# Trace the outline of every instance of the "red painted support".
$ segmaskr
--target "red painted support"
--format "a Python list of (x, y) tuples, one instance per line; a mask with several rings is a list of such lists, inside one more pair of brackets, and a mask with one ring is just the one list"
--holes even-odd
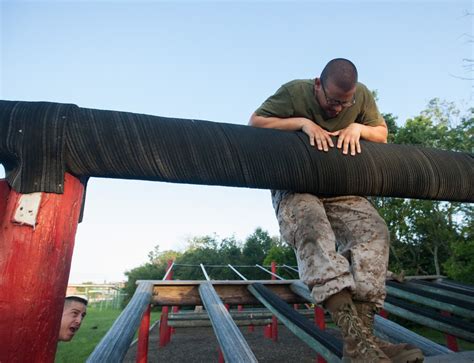
[(272, 337), (272, 324), (268, 324), (264, 326), (264, 337), (271, 339)]
[(149, 331), (150, 323), (151, 305), (149, 305), (147, 309), (144, 313), (139, 329), (138, 339), (138, 343), (136, 361), (138, 363), (148, 363), (148, 357)]
[[(314, 321), (315, 325), (319, 327), (320, 329), (324, 329), (326, 328), (325, 321), (325, 315), (324, 311), (325, 310), (320, 307), (316, 306), (314, 308)], [(317, 357), (316, 362), (319, 363), (326, 363), (326, 361), (323, 357), (318, 354)]]
[[(271, 336), (270, 336), (275, 342), (278, 341), (278, 321), (276, 317), (277, 316), (272, 316), (271, 332)], [(277, 262), (273, 261), (271, 263), (271, 269), (272, 273), (276, 274), (277, 270), (276, 267), (276, 263)], [(276, 280), (276, 276), (272, 275), (272, 280)]]
[(220, 348), (218, 348), (218, 363), (224, 363), (225, 361), (223, 354)]
[(77, 178), (66, 173), (65, 179), (64, 194), (42, 193), (35, 226), (21, 225), (11, 221), (20, 199), (23, 195), (10, 189), (5, 181), (0, 181), (0, 334), (0, 362), (54, 362), (64, 301), (69, 275), (76, 231), (82, 203), (84, 188)]
[[(172, 308), (172, 312), (174, 313), (178, 313), (179, 311), (179, 306), (173, 306)], [(171, 334), (175, 334), (176, 330), (175, 327), (171, 327)]]
[(389, 313), (386, 310), (382, 309), (381, 309), (379, 313), (379, 315), (383, 317), (384, 318), (388, 319), (388, 317)]
[[(459, 350), (458, 342), (456, 337), (452, 335), (448, 334), (445, 334), (447, 347), (451, 350), (455, 352), (458, 352)], [(446, 311), (442, 311), (441, 314), (448, 317), (451, 316), (450, 312)]]
[[(169, 307), (167, 306), (163, 306), (162, 308), (162, 312), (160, 318), (160, 332), (159, 347), (163, 347), (167, 345), (170, 341), (170, 333), (171, 327), (168, 326), (168, 321)], [(168, 262), (166, 270), (168, 272), (172, 266), (173, 261), (172, 260), (168, 260)], [(170, 271), (167, 276), (165, 280), (171, 280), (172, 278), (172, 271)]]
[(243, 305), (238, 305), (238, 310), (239, 312), (243, 311), (244, 307), (243, 309)]

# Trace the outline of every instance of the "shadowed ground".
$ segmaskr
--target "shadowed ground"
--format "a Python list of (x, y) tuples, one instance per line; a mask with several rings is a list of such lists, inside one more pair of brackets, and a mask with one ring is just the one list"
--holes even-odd
[[(213, 328), (182, 328), (176, 329), (176, 333), (172, 336), (171, 343), (163, 348), (158, 348), (158, 325), (156, 325), (151, 332), (150, 336), (149, 353), (148, 358), (149, 362), (218, 362), (217, 340), (212, 329)], [(263, 336), (263, 327), (255, 327), (255, 332), (248, 332), (247, 326), (240, 329), (259, 362), (308, 362), (315, 363), (316, 353), (301, 341), (284, 326), (279, 325), (279, 341), (275, 342)], [(126, 356), (124, 362), (131, 363), (136, 361), (136, 353), (137, 343), (131, 347)]]

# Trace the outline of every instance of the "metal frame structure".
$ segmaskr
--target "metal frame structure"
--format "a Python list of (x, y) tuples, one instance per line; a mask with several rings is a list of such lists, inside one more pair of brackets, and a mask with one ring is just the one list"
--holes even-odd
[[(192, 281), (171, 280), (172, 269), (181, 266), (170, 262), (163, 280), (139, 281), (137, 291), (129, 305), (89, 358), (87, 362), (122, 361), (130, 342), (121, 337), (131, 335), (120, 332), (124, 330), (135, 331), (138, 325), (136, 315), (143, 315), (145, 323), (139, 331), (146, 330), (150, 324), (146, 312), (150, 304), (166, 307), (175, 306), (204, 305), (208, 320), (212, 325), (222, 353), (219, 361), (234, 362), (257, 362), (256, 358), (238, 328), (248, 316), (241, 312), (231, 314), (228, 310), (229, 305), (251, 305), (260, 304), (268, 309), (268, 313), (261, 313), (262, 321), (268, 324), (271, 314), (275, 317), (271, 324), (277, 324), (277, 319), (328, 362), (339, 362), (342, 356), (342, 343), (310, 321), (308, 317), (291, 308), (289, 304), (314, 303), (307, 287), (300, 280), (286, 280), (275, 272), (277, 267), (273, 263), (270, 270), (260, 265), (254, 266), (270, 275), (273, 280), (249, 280), (233, 265), (211, 267), (229, 267), (241, 280), (212, 280), (204, 265), (185, 265), (200, 268), (206, 280)], [(389, 313), (408, 319), (469, 341), (474, 342), (474, 325), (470, 322), (474, 309), (469, 288), (435, 282), (432, 286), (429, 282), (409, 278), (407, 284), (388, 283), (388, 298), (384, 308)], [(376, 334), (393, 342), (409, 342), (418, 346), (429, 357), (449, 355), (450, 359), (455, 360), (453, 351), (416, 334), (380, 316), (376, 316), (375, 325)], [(194, 321), (201, 322), (207, 318), (205, 313), (182, 313), (171, 315), (183, 324), (186, 315), (193, 317)], [(169, 317), (166, 311), (166, 321), (161, 320), (161, 325), (166, 324), (165, 330), (160, 327), (160, 335), (170, 331), (167, 320)], [(444, 316), (432, 309), (433, 307), (459, 316)], [(142, 352), (137, 358), (137, 362), (147, 362), (146, 352)], [(297, 268), (284, 265), (278, 267), (297, 272)], [(409, 309), (410, 303), (399, 298), (409, 299), (417, 304)], [(133, 309), (135, 318), (129, 319), (121, 316), (130, 314)], [(453, 297), (449, 296), (450, 289), (456, 291)], [(116, 349), (121, 343), (125, 349)], [(464, 352), (463, 356), (468, 355), (473, 352)], [(191, 326), (203, 326), (198, 323)], [(117, 338), (111, 340), (110, 335)]]

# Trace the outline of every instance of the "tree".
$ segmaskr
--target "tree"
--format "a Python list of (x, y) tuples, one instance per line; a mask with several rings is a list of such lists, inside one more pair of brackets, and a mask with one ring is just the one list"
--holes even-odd
[[(408, 274), (439, 274), (446, 273), (451, 277), (466, 282), (467, 273), (473, 269), (473, 260), (467, 261), (461, 254), (470, 255), (472, 248), (472, 232), (470, 240), (466, 237), (472, 229), (472, 206), (466, 204), (392, 198), (372, 198), (381, 215), (387, 222), (390, 231), (391, 241), (391, 250), (390, 269), (397, 271), (404, 270)], [(456, 151), (473, 152), (474, 109), (468, 109), (464, 115), (452, 103), (433, 98), (428, 104), (427, 108), (419, 116), (408, 120), (403, 127), (393, 127), (393, 115), (388, 116), (389, 136), (393, 142), (401, 144), (408, 144), (439, 148)], [(458, 262), (464, 261), (463, 268), (456, 268)]]

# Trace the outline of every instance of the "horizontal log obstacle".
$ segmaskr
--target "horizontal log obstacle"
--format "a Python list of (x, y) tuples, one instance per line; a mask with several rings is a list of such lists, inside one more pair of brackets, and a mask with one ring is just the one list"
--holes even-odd
[[(306, 300), (292, 292), (290, 288), (291, 282), (297, 280), (260, 280), (248, 281), (218, 280), (212, 280), (212, 284), (217, 293), (224, 304), (235, 305), (255, 305), (260, 303), (247, 289), (247, 286), (252, 283), (259, 282), (266, 286), (288, 303), (295, 304), (293, 303), (301, 304), (306, 302)], [(149, 281), (154, 284), (152, 302), (155, 305), (161, 306), (165, 305), (190, 306), (203, 305), (198, 289), (201, 282), (190, 280), (174, 280), (170, 281), (154, 280)]]

